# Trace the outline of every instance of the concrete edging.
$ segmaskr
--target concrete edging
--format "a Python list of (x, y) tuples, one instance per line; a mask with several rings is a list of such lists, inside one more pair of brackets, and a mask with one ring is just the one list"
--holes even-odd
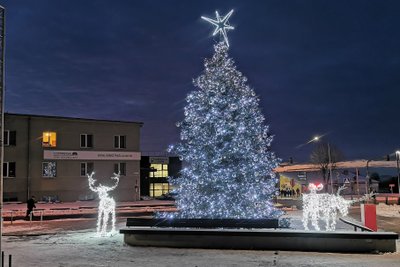
[(124, 242), (129, 245), (136, 246), (146, 246), (165, 247), (188, 248), (227, 249), (281, 250), (294, 251), (340, 252), (374, 253), (379, 252), (396, 252), (396, 241), (398, 238), (398, 234), (391, 232), (324, 232), (292, 230), (250, 229), (209, 229), (187, 228), (168, 228), (146, 227), (133, 227), (131, 228), (121, 229), (119, 233), (124, 234)]

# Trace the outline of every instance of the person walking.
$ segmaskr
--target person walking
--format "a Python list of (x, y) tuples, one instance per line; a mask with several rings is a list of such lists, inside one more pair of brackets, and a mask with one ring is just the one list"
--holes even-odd
[[(27, 207), (26, 218), (30, 218), (29, 217), (34, 208), (36, 208), (35, 201), (36, 203), (35, 198), (35, 196), (32, 196), (27, 202)], [(32, 214), (33, 216), (33, 213)]]

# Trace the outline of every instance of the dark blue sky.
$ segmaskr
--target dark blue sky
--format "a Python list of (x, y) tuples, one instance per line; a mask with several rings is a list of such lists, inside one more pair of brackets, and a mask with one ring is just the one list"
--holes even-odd
[(1, 2), (7, 8), (6, 95), (6, 111), (11, 112), (105, 119), (144, 121), (142, 136), (142, 151), (158, 151), (177, 141), (180, 135), (174, 123), (182, 119), (185, 95), (194, 88), (191, 82), (203, 69), (203, 59), (212, 55), (212, 46), (218, 38), (211, 37), (213, 27), (200, 19), (201, 15), (212, 17), (216, 8), (223, 14), (235, 8), (230, 23), (237, 28), (228, 33), (231, 45), (230, 56), (234, 58), (238, 67), (249, 79), (249, 83), (259, 95), (261, 106), (275, 137), (272, 148), (284, 160), (291, 156), (297, 161), (307, 161), (312, 145), (295, 148), (315, 135), (330, 132), (325, 138), (339, 147), (348, 159), (359, 158), (379, 158), (400, 148), (400, 118), (400, 1), (337, 0), (333, 1), (267, 1), (131, 1), (14, 0)]

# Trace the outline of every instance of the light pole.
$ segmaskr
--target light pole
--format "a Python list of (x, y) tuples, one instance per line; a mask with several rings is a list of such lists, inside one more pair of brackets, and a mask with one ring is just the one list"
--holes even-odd
[(365, 193), (368, 194), (370, 192), (369, 187), (370, 186), (369, 179), (370, 178), (369, 175), (369, 162), (372, 160), (367, 160), (366, 166), (366, 170), (365, 185), (366, 189)]
[[(333, 185), (332, 170), (332, 166), (331, 151), (329, 142), (327, 143), (328, 155), (328, 160), (329, 174), (330, 180), (331, 192), (333, 195)], [(320, 136), (316, 136), (311, 140), (317, 142), (320, 140)]]
[(400, 178), (399, 163), (400, 151), (398, 150), (394, 153), (396, 154), (397, 168), (397, 174), (398, 182), (397, 180), (398, 188), (398, 194), (400, 194)]

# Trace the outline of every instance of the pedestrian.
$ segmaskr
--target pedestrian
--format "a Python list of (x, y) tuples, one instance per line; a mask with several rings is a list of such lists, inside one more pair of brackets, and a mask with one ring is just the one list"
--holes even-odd
[[(33, 210), (35, 207), (36, 209), (35, 201), (36, 203), (35, 198), (35, 196), (32, 196), (27, 202), (27, 207), (26, 218), (28, 218)], [(33, 213), (32, 214), (33, 216)]]

